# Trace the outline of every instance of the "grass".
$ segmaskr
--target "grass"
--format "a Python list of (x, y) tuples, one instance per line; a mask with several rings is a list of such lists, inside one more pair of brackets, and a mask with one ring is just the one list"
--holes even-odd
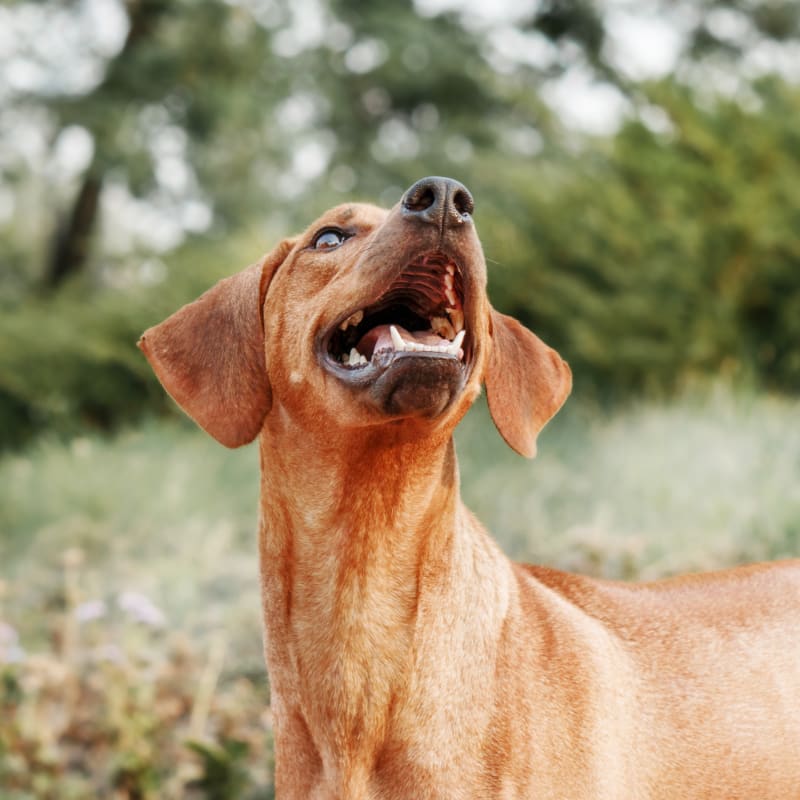
[[(255, 535), (258, 481), (256, 448), (228, 452), (186, 423), (155, 422), (110, 438), (42, 439), (25, 452), (0, 459), (0, 797), (6, 800), (37, 798), (271, 798), (267, 688), (262, 662)], [(800, 432), (797, 401), (718, 391), (662, 405), (642, 404), (607, 414), (574, 401), (541, 435), (537, 460), (526, 462), (504, 447), (481, 404), (462, 424), (457, 435), (464, 498), (513, 557), (611, 577), (648, 579), (679, 572), (800, 554)]]
[(463, 492), (469, 505), (497, 536), (512, 557), (615, 578), (648, 580), (681, 572), (720, 568), (746, 562), (800, 555), (800, 428), (797, 424), (800, 402), (761, 395), (738, 395), (721, 389), (664, 404), (642, 403), (608, 415), (576, 404), (557, 417), (540, 437), (538, 457), (525, 462), (506, 449), (485, 423), (485, 414), (468, 417), (460, 434)]

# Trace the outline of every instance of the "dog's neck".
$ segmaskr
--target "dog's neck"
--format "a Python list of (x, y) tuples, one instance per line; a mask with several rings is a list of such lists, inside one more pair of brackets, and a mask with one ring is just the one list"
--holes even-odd
[(458, 498), (458, 472), (452, 439), (448, 430), (431, 431), (423, 426), (415, 433), (398, 424), (344, 430), (329, 428), (318, 436), (309, 435), (307, 427), (280, 412), (270, 415), (261, 436), (262, 492), (269, 500), (265, 510), (266, 522), (272, 518), (279, 524), (270, 526), (273, 530), (289, 528), (299, 547), (304, 541), (313, 546), (317, 559), (340, 532), (346, 541), (357, 538), (362, 529), (373, 538), (396, 529), (408, 534), (433, 514), (438, 524), (451, 525)]
[[(460, 503), (454, 446), (449, 433), (402, 441), (376, 429), (342, 433), (334, 431), (323, 441), (313, 440), (286, 416), (271, 414), (261, 437), (262, 481), (261, 570), (268, 657), (274, 693), (307, 698), (304, 714), (321, 722), (334, 716), (346, 727), (348, 708), (356, 697), (385, 714), (395, 681), (407, 671), (421, 594), (450, 580), (457, 533), (470, 527), (456, 524), (457, 515), (468, 513)], [(381, 652), (381, 665), (371, 664), (375, 652)]]
[(363, 602), (380, 603), (382, 594), (391, 597), (394, 614), (410, 614), (415, 601), (421, 561), (441, 557), (441, 550), (448, 547), (461, 506), (458, 489), (458, 471), (452, 439), (447, 431), (435, 436), (402, 437), (386, 427), (331, 432), (322, 440), (312, 438), (287, 415), (271, 414), (261, 438), (262, 478), (262, 546), (265, 589), (270, 592), (276, 571), (291, 563), (291, 586), (285, 612), (290, 616), (301, 613), (303, 605), (314, 606), (318, 614), (350, 615), (349, 603), (363, 610)]
[[(260, 552), (266, 643), (274, 708), (299, 740), (310, 738), (326, 769), (342, 770), (350, 747), (357, 748), (367, 765), (373, 763), (392, 714), (402, 713), (394, 706), (394, 698), (416, 696), (410, 687), (424, 685), (423, 693), (433, 705), (425, 713), (435, 714), (435, 703), (446, 697), (453, 681), (464, 680), (464, 668), (456, 675), (445, 668), (451, 649), (475, 654), (477, 665), (494, 658), (495, 642), (486, 632), (499, 629), (508, 604), (507, 568), (500, 552), (460, 501), (454, 444), (449, 431), (429, 431), (427, 436), (401, 438), (375, 428), (345, 434), (335, 430), (323, 441), (312, 439), (285, 415), (271, 414), (261, 435), (262, 483)], [(477, 679), (463, 692), (473, 710), (483, 685)], [(467, 705), (447, 714), (467, 714)], [(436, 750), (434, 741), (419, 746)]]

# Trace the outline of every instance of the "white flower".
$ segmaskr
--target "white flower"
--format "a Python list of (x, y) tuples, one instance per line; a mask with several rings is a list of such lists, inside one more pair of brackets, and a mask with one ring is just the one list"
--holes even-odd
[(87, 623), (104, 617), (107, 613), (107, 607), (105, 602), (101, 600), (95, 600), (93, 601), (87, 601), (80, 604), (75, 607), (73, 613), (77, 621), (81, 623)]
[(166, 616), (149, 598), (139, 592), (125, 591), (120, 594), (117, 600), (119, 607), (135, 621), (151, 627), (160, 628), (166, 624)]
[(25, 660), (26, 654), (19, 642), (19, 636), (16, 630), (10, 625), (0, 620), (0, 663), (8, 664), (21, 662)]

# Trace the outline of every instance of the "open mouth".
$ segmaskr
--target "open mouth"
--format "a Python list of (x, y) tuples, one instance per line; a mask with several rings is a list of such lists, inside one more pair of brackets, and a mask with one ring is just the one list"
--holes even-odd
[(397, 353), (431, 356), (464, 361), (466, 351), (463, 302), (464, 294), (462, 276), (457, 264), (443, 253), (432, 253), (421, 257), (408, 265), (385, 292), (374, 303), (353, 312), (339, 322), (327, 336), (324, 346), (327, 358), (337, 366), (355, 374), (373, 365), (389, 363)]

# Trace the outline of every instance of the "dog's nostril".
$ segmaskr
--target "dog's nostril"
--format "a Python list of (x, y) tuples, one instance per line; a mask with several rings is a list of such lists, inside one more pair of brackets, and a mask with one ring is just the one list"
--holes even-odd
[(428, 186), (423, 185), (418, 187), (407, 194), (403, 201), (404, 207), (411, 211), (424, 211), (432, 207), (436, 201), (436, 195), (432, 189)]
[(464, 188), (458, 188), (453, 195), (453, 203), (457, 212), (463, 216), (472, 214), (474, 210), (474, 201), (470, 193)]

